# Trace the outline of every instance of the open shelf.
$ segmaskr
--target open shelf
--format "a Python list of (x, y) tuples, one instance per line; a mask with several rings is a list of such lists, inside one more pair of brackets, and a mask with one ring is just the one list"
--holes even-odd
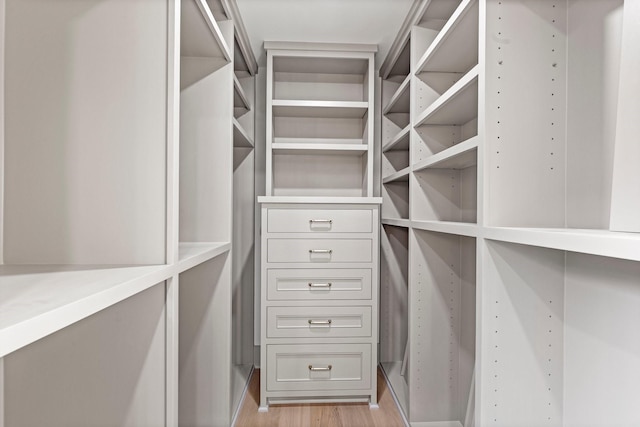
[(347, 144), (317, 143), (272, 143), (272, 149), (275, 154), (302, 154), (305, 152), (312, 153), (336, 155), (361, 155), (368, 151), (368, 146), (361, 144)]
[(463, 0), (459, 5), (422, 57), (418, 60), (415, 73), (429, 72), (464, 73), (478, 63), (478, 0)]
[(423, 125), (462, 125), (469, 122), (478, 116), (478, 65), (469, 71), (417, 117), (415, 127)]
[(387, 176), (383, 178), (382, 182), (385, 184), (396, 182), (404, 181), (408, 181), (411, 170), (409, 166), (397, 172)]
[(407, 76), (394, 93), (388, 103), (383, 110), (383, 114), (394, 113), (409, 113), (410, 103), (410, 86), (411, 76)]
[(471, 237), (477, 237), (479, 233), (479, 226), (473, 223), (442, 221), (411, 220), (411, 227), (415, 229), (457, 235)]
[(364, 117), (368, 109), (368, 102), (344, 101), (324, 101), (302, 100), (277, 100), (273, 99), (272, 104), (274, 117), (300, 117), (323, 118), (360, 118)]
[(463, 169), (477, 165), (477, 152), (479, 137), (476, 136), (440, 152), (420, 162), (413, 165), (414, 172), (429, 168), (438, 169)]
[(240, 109), (246, 112), (251, 108), (251, 104), (248, 99), (246, 94), (238, 78), (234, 72), (233, 76), (234, 92), (234, 109)]
[(408, 180), (395, 180), (382, 184), (382, 193), (383, 203), (381, 213), (381, 218), (394, 219), (409, 219), (409, 184)]
[(252, 138), (241, 125), (236, 118), (232, 118), (233, 126), (233, 146), (237, 148), (254, 148), (254, 142)]
[(399, 132), (387, 143), (382, 146), (382, 152), (392, 151), (396, 150), (401, 151), (408, 150), (409, 148), (410, 133), (411, 127), (409, 123)]
[(381, 218), (381, 224), (385, 225), (389, 225), (397, 227), (402, 227), (407, 228), (411, 226), (411, 224), (410, 220), (406, 219)]
[(93, 266), (71, 265), (1, 265), (0, 270), (0, 296), (0, 357), (4, 356), (128, 298), (165, 280), (172, 275), (172, 268), (164, 265), (152, 266)]
[(232, 246), (230, 242), (179, 242), (179, 248), (178, 269), (177, 273), (181, 273), (220, 255), (229, 251)]
[(210, 58), (219, 59), (218, 68), (231, 61), (231, 56), (229, 48), (206, 0), (188, 0), (182, 2), (181, 11), (181, 56), (188, 57)]

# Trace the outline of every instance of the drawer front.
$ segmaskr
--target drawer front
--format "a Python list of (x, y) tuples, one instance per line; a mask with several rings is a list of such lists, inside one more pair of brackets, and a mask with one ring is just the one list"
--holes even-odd
[(270, 263), (282, 263), (286, 262), (295, 263), (366, 263), (371, 262), (373, 258), (372, 254), (373, 250), (371, 239), (267, 239), (267, 261)]
[(311, 338), (357, 337), (370, 337), (372, 332), (371, 323), (371, 307), (362, 306), (352, 307), (312, 307), (267, 307), (267, 337), (272, 338), (292, 338), (296, 337)]
[(373, 210), (321, 209), (281, 209), (269, 208), (267, 216), (267, 230), (271, 233), (302, 233), (306, 232), (341, 233), (371, 233), (373, 230)]
[(267, 345), (267, 391), (324, 391), (366, 389), (371, 388), (371, 344), (311, 344), (307, 345)]
[(345, 300), (370, 300), (372, 295), (372, 273), (370, 269), (268, 269), (267, 274), (267, 300), (334, 300), (338, 299)]

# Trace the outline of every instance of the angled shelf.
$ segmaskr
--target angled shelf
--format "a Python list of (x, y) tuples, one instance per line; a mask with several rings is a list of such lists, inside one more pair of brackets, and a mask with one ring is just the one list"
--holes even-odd
[(231, 62), (231, 56), (229, 48), (206, 0), (189, 0), (182, 2), (181, 15), (181, 56), (186, 57), (201, 57), (219, 59), (220, 66), (225, 64)]
[(389, 225), (398, 227), (409, 228), (411, 225), (411, 221), (407, 219), (387, 218), (382, 217), (384, 218), (381, 219), (381, 224), (385, 225)]
[(415, 229), (463, 236), (472, 237), (478, 237), (478, 225), (472, 223), (445, 221), (437, 221), (415, 220), (411, 220), (411, 227)]
[(442, 95), (417, 118), (414, 128), (426, 124), (433, 125), (461, 125), (467, 123), (478, 116), (478, 66), (475, 66)]
[(160, 265), (150, 266), (93, 266), (71, 265), (1, 265), (0, 270), (0, 296), (0, 357), (4, 356), (122, 301), (169, 278), (173, 272), (171, 266)]
[(383, 178), (382, 183), (386, 184), (394, 182), (399, 182), (408, 181), (409, 179), (410, 171), (410, 167), (407, 167), (397, 172), (387, 176)]
[(382, 148), (382, 152), (395, 151), (395, 150), (402, 151), (409, 149), (410, 133), (411, 125), (407, 124), (400, 132), (397, 133), (395, 137), (391, 139), (388, 143), (384, 144)]
[(233, 146), (237, 148), (254, 148), (254, 143), (253, 138), (249, 135), (236, 118), (232, 118), (233, 128)]
[(394, 113), (408, 113), (410, 106), (410, 91), (409, 91), (411, 76), (407, 75), (404, 80), (400, 85), (387, 104), (383, 110), (383, 114)]
[(304, 100), (272, 100), (273, 117), (300, 117), (323, 118), (360, 118), (364, 117), (368, 110), (368, 102), (350, 101), (326, 101)]
[(416, 65), (415, 73), (430, 72), (465, 72), (478, 63), (478, 0), (463, 0)]
[(475, 136), (440, 152), (420, 162), (413, 165), (414, 172), (429, 168), (438, 169), (464, 169), (471, 166), (477, 165), (477, 152), (479, 137)]
[(236, 74), (234, 72), (233, 76), (234, 94), (234, 109), (244, 109), (245, 112), (251, 109), (251, 104), (248, 99), (246, 94)]
[(181, 273), (216, 257), (231, 250), (231, 242), (179, 242), (179, 254), (177, 266), (177, 273)]

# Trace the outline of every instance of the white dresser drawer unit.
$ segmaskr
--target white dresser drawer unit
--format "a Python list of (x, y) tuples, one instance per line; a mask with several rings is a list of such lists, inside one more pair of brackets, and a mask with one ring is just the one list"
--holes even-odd
[(373, 247), (371, 239), (277, 239), (271, 238), (267, 240), (267, 262), (272, 263), (369, 263), (373, 261)]
[(268, 269), (267, 274), (267, 299), (271, 301), (286, 300), (370, 300), (372, 296), (372, 271), (368, 269)]
[(315, 232), (320, 233), (324, 232), (331, 233), (371, 233), (373, 230), (373, 217), (372, 210), (319, 209), (285, 209), (269, 208), (267, 215), (267, 231), (270, 233), (296, 233)]
[(324, 338), (347, 337), (370, 337), (372, 332), (371, 323), (371, 306), (363, 306), (331, 307), (304, 306), (300, 307), (267, 307), (267, 337), (272, 338)]
[(267, 391), (314, 391), (371, 389), (371, 344), (366, 344), (317, 344), (267, 345)]

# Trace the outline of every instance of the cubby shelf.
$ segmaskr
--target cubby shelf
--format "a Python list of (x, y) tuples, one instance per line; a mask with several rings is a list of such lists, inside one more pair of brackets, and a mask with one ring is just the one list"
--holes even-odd
[(432, 125), (461, 125), (466, 123), (477, 117), (478, 113), (478, 75), (479, 67), (476, 65), (444, 93), (417, 118), (414, 127), (416, 127), (427, 124)]
[(463, 169), (477, 164), (477, 152), (479, 137), (475, 136), (440, 152), (420, 162), (413, 165), (414, 172), (429, 168), (438, 169)]
[[(466, 72), (478, 62), (478, 4), (477, 0), (463, 0), (421, 58), (417, 63), (416, 74), (427, 71), (444, 72)], [(471, 10), (475, 8), (475, 13)]]
[(234, 147), (239, 148), (254, 148), (254, 143), (253, 138), (249, 135), (236, 118), (232, 118), (233, 126), (233, 143)]
[(408, 124), (399, 132), (387, 143), (382, 146), (382, 152), (386, 152), (396, 150), (409, 150), (410, 134), (411, 126), (412, 125)]
[(633, 261), (640, 261), (640, 235), (636, 233), (622, 233), (605, 230), (587, 229), (553, 228), (529, 228), (507, 227), (486, 227), (483, 232), (486, 239), (561, 250)]
[(396, 182), (408, 181), (411, 170), (410, 166), (405, 168), (397, 172), (387, 176), (383, 178), (382, 182), (385, 184), (389, 183)]
[(234, 72), (233, 78), (234, 90), (234, 108), (243, 109), (247, 111), (251, 108), (251, 104), (248, 99), (246, 94), (238, 78)]
[(410, 90), (409, 92), (411, 76), (409, 74), (400, 85), (389, 101), (385, 108), (383, 110), (383, 114), (394, 113), (408, 113), (410, 105)]
[(407, 219), (387, 218), (382, 218), (381, 220), (381, 224), (407, 228), (411, 226), (411, 221)]
[(232, 61), (229, 48), (206, 0), (188, 0), (182, 3), (181, 16), (181, 56), (186, 57), (203, 57), (220, 59), (219, 65), (221, 66)]
[(172, 267), (163, 265), (151, 266), (93, 266), (71, 265), (1, 265), (0, 270), (0, 296), (0, 357), (2, 357), (130, 297), (168, 279), (172, 273)]
[(272, 100), (273, 117), (301, 117), (324, 118), (363, 118), (368, 109), (368, 103), (355, 101), (326, 101), (304, 100)]

